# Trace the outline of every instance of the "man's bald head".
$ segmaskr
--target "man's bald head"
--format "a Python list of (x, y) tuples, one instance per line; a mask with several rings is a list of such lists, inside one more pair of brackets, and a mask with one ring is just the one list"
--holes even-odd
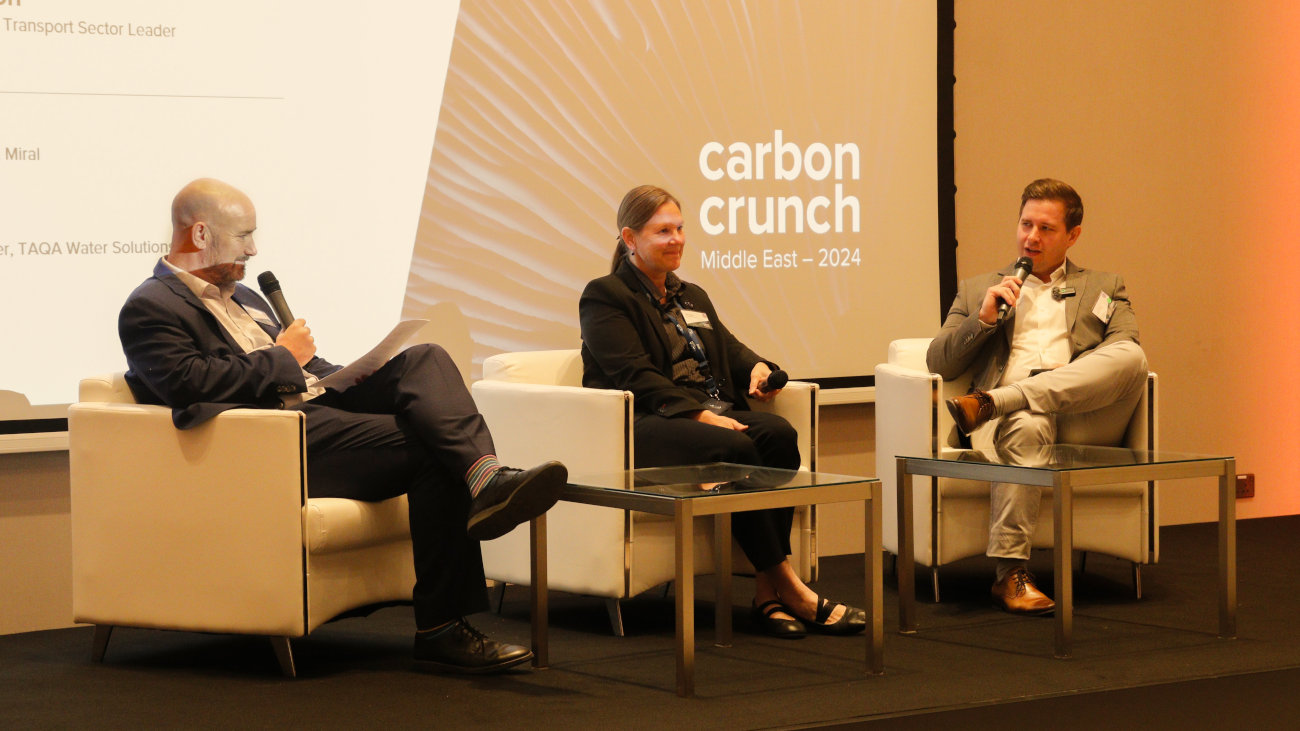
[(256, 226), (256, 214), (251, 199), (240, 190), (222, 181), (210, 178), (200, 178), (187, 184), (174, 197), (172, 205), (173, 234), (168, 259), (171, 263), (219, 286), (233, 288), (234, 283), (243, 277), (244, 261), (257, 253), (251, 237)]
[(179, 191), (173, 199), (172, 208), (173, 244), (176, 242), (177, 234), (185, 231), (198, 222), (211, 223), (222, 215), (229, 213), (232, 207), (243, 206), (251, 211), (253, 207), (251, 201), (245, 193), (227, 183), (213, 178), (201, 178), (190, 182)]

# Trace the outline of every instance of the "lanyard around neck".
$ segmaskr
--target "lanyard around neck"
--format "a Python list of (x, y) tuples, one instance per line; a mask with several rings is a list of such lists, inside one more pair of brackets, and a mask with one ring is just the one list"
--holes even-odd
[(638, 280), (654, 308), (664, 314), (672, 323), (679, 334), (686, 342), (688, 351), (697, 362), (700, 374), (705, 380), (705, 390), (712, 399), (720, 399), (719, 391), (701, 339), (694, 329), (684, 325), (676, 313), (682, 308), (676, 296), (668, 298), (666, 303), (661, 303), (655, 294), (639, 275)]

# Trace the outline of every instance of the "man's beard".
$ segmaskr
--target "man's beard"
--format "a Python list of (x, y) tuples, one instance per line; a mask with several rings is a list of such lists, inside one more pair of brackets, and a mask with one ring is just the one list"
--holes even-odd
[(219, 287), (234, 284), (244, 278), (246, 273), (246, 263), (243, 259), (233, 262), (219, 263), (190, 272), (200, 278)]

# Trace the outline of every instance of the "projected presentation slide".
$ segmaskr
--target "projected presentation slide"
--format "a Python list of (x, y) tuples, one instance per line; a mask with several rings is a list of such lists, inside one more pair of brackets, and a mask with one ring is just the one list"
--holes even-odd
[(626, 2), (521, 4), (462, 2), (407, 290), (406, 312), (413, 315), (432, 303), (455, 302), (474, 336), (476, 361), (495, 352), (578, 347), (576, 297), (588, 280), (609, 273), (617, 206), (626, 190), (644, 182), (666, 187), (683, 202), (687, 244), (679, 276), (704, 286), (732, 333), (799, 379), (870, 375), (892, 339), (935, 332), (938, 294), (935, 8), (922, 2)]
[(5, 349), (0, 378), (0, 418), (61, 417), (82, 376), (125, 369), (117, 333), (117, 309), (168, 249), (171, 196), (194, 177), (217, 177), (245, 190), (258, 208), (258, 252), (247, 271), (274, 270), (296, 314), (307, 319), (323, 356), (341, 364), (361, 354), (401, 317), (432, 317), (473, 379), (484, 357), (503, 351), (580, 347), (576, 301), (586, 282), (608, 272), (617, 203), (632, 186), (651, 182), (673, 191), (685, 206), (687, 250), (679, 275), (706, 288), (733, 333), (800, 379), (869, 375), (892, 338), (931, 334), (937, 325), (935, 10), (931, 4), (859, 0), (812, 2), (701, 0), (695, 2), (466, 0), (456, 2), (351, 4), (241, 0), (204, 4), (143, 0), (12, 0), (0, 3), (1, 106), (0, 267)]

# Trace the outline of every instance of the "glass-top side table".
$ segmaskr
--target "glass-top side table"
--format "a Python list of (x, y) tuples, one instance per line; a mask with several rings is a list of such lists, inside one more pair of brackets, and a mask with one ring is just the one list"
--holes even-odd
[(1236, 636), (1236, 574), (1235, 461), (1234, 457), (1094, 446), (1061, 444), (1022, 450), (954, 450), (926, 456), (897, 456), (898, 501), (900, 633), (916, 632), (913, 500), (912, 476), (921, 475), (1052, 487), (1054, 525), (1055, 657), (1070, 657), (1073, 622), (1073, 582), (1071, 557), (1073, 542), (1073, 489), (1082, 486), (1202, 477), (1219, 478), (1218, 521), (1219, 637), (1231, 638)]
[[(683, 696), (694, 695), (694, 560), (693, 523), (696, 516), (714, 516), (714, 564), (716, 568), (715, 643), (722, 647), (731, 645), (731, 570), (731, 543), (730, 516), (732, 512), (862, 500), (866, 508), (864, 524), (865, 556), (866, 668), (871, 675), (883, 673), (883, 615), (880, 481), (875, 478), (717, 463), (691, 466), (648, 468), (594, 474), (572, 473), (559, 499), (566, 501), (673, 516), (675, 540), (675, 602), (677, 694)], [(546, 549), (545, 514), (532, 521), (531, 534), (533, 645), (536, 666), (543, 667), (547, 664)]]

